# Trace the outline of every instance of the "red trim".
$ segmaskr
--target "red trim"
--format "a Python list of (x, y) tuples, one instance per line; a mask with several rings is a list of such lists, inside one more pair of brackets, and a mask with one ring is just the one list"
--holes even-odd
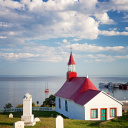
[(75, 72), (67, 72), (67, 81), (70, 81), (72, 79), (70, 78), (77, 77), (77, 73)]
[(100, 121), (101, 119), (101, 109), (106, 109), (106, 121), (107, 119), (107, 108), (100, 108)]
[[(90, 109), (90, 118), (93, 119), (97, 119), (98, 117), (98, 108), (92, 108), (94, 109)], [(92, 118), (92, 110), (97, 110), (97, 118)]]
[(115, 117), (117, 117), (117, 108), (110, 108), (110, 118), (115, 118), (113, 117), (111, 117), (111, 109), (116, 109), (116, 116)]

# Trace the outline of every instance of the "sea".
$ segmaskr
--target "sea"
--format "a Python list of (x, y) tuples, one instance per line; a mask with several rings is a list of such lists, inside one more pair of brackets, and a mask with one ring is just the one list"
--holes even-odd
[[(13, 107), (15, 107), (19, 104), (23, 104), (23, 98), (26, 93), (30, 93), (28, 94), (32, 95), (32, 100), (36, 105), (38, 100), (40, 106), (43, 102), (45, 99), (46, 98), (52, 94), (54, 95), (62, 86), (66, 80), (66, 77), (54, 76), (0, 76), (0, 108), (4, 108), (4, 107), (7, 103), (11, 103)], [(90, 76), (89, 78), (94, 85), (100, 90), (102, 90), (115, 98), (119, 100), (128, 100), (128, 90), (119, 90), (118, 88), (113, 90), (106, 88), (99, 88), (99, 83), (106, 83), (110, 82), (119, 83), (127, 83), (128, 81), (128, 77), (123, 76), (121, 77), (117, 77), (109, 76), (105, 77), (93, 76), (92, 77)], [(45, 90), (47, 87), (48, 85), (49, 93), (45, 94)]]

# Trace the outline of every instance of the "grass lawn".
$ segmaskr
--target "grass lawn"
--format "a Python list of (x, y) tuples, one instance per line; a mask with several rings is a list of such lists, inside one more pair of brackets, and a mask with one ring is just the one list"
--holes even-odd
[[(103, 123), (105, 124), (100, 125), (101, 121), (90, 121), (78, 120), (66, 119), (68, 118), (64, 117), (64, 128), (110, 128), (108, 127), (113, 128), (128, 128), (128, 114), (124, 114), (123, 117), (117, 118), (119, 119), (114, 119), (110, 121)], [(41, 121), (42, 122), (37, 122), (35, 126), (33, 127), (36, 128), (55, 128), (55, 119), (57, 115), (61, 115), (55, 112), (34, 111), (33, 113), (35, 117), (39, 117)], [(14, 112), (13, 114), (14, 118), (8, 118), (8, 115), (11, 113), (0, 114), (0, 128), (13, 128), (13, 123), (17, 121), (20, 121), (21, 119), (22, 112)], [(28, 126), (27, 126), (24, 128), (33, 128)], [(53, 117), (51, 117), (51, 114), (53, 114)]]

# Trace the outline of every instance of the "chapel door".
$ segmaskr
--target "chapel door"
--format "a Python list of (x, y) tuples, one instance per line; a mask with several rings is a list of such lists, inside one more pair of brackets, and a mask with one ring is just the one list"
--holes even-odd
[(101, 120), (106, 120), (106, 114), (107, 116), (106, 112), (107, 114), (107, 109), (105, 108), (106, 109), (101, 109)]

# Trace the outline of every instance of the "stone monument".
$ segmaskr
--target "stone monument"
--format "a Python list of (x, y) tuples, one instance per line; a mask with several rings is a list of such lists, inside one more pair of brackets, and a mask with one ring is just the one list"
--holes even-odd
[(35, 122), (40, 122), (40, 120), (37, 116), (35, 119)]
[(24, 121), (24, 125), (27, 126), (33, 126), (37, 123), (34, 121), (34, 115), (32, 113), (32, 96), (28, 93), (26, 94), (25, 95), (23, 99), (23, 115), (21, 117), (21, 121)]
[(24, 128), (24, 122), (22, 121), (18, 121), (13, 124), (13, 128)]
[(64, 128), (63, 119), (60, 115), (58, 117), (57, 115), (56, 122), (56, 128)]
[(13, 114), (11, 112), (9, 115), (9, 118), (13, 118)]

